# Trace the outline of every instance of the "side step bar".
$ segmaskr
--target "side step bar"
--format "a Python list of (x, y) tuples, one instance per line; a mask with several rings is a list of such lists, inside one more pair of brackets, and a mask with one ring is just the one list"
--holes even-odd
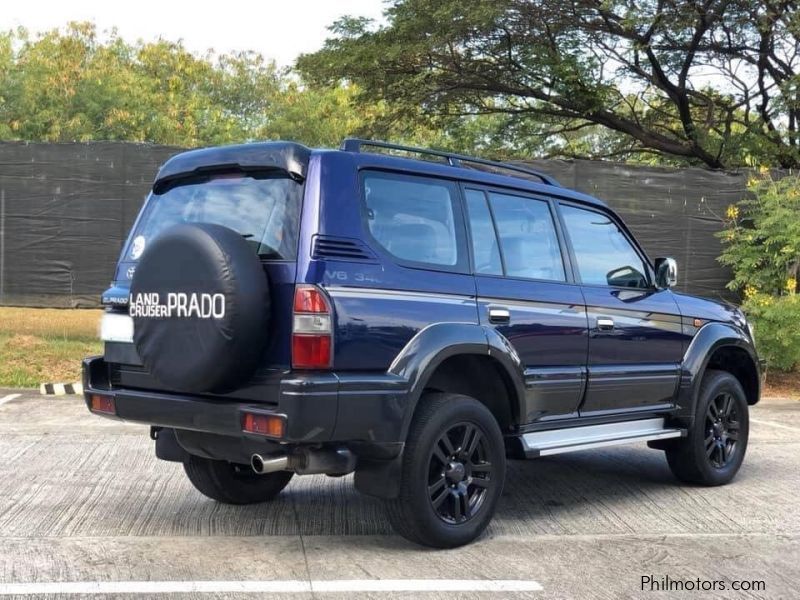
[(614, 423), (535, 432), (523, 434), (520, 438), (526, 457), (531, 458), (587, 449), (624, 444), (681, 437), (686, 435), (686, 429), (666, 428), (664, 417)]

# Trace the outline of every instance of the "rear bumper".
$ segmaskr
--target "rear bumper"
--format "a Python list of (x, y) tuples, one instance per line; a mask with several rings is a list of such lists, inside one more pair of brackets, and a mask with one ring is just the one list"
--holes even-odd
[(278, 385), (265, 390), (266, 397), (259, 401), (203, 396), (121, 387), (112, 384), (110, 366), (103, 357), (91, 357), (83, 361), (83, 385), (87, 407), (91, 410), (90, 397), (96, 393), (114, 398), (115, 415), (96, 413), (106, 417), (174, 429), (260, 440), (266, 438), (242, 431), (242, 413), (247, 412), (278, 414), (286, 418), (286, 434), (277, 442), (292, 444), (316, 444), (328, 442), (346, 442), (393, 446), (401, 441), (401, 430), (407, 404), (406, 381), (387, 375), (339, 375), (332, 373), (287, 374)]

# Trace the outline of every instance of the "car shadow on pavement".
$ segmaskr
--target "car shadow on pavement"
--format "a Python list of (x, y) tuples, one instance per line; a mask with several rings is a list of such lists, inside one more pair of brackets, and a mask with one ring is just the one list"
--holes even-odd
[[(662, 504), (668, 506), (675, 498), (685, 495), (686, 488), (675, 479), (669, 470), (662, 452), (642, 448), (626, 449), (586, 452), (528, 461), (509, 461), (505, 489), (489, 534), (575, 534), (597, 531), (612, 533), (626, 533), (636, 529), (636, 523), (628, 523), (628, 515), (635, 521), (670, 518), (655, 508)], [(283, 532), (312, 536), (355, 536), (392, 534), (380, 500), (358, 494), (353, 487), (351, 478), (334, 479), (321, 477), (295, 479), (277, 500), (261, 507), (291, 509), (294, 518), (293, 526), (283, 528)], [(245, 518), (263, 516), (262, 509), (252, 507), (253, 513), (239, 515)], [(278, 533), (271, 525), (263, 524), (270, 533)], [(650, 518), (642, 517), (649, 510)]]
[[(730, 517), (737, 498), (724, 488), (707, 488), (683, 484), (672, 475), (662, 452), (639, 447), (626, 447), (577, 453), (526, 461), (509, 461), (507, 482), (496, 515), (485, 537), (509, 535), (613, 535), (642, 534), (655, 535), (708, 530), (735, 531), (746, 525)], [(392, 533), (379, 501), (356, 493), (351, 487), (325, 499), (324, 487), (315, 494), (291, 487), (285, 491), (297, 511), (298, 534), (312, 536), (388, 535)], [(731, 485), (740, 486), (750, 478), (751, 464)], [(385, 540), (387, 544), (405, 546), (405, 542)]]

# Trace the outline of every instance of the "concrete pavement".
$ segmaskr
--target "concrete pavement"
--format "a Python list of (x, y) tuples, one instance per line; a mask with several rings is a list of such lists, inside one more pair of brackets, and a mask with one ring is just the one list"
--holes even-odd
[[(732, 485), (716, 488), (681, 486), (670, 474), (662, 453), (639, 444), (512, 463), (500, 508), (486, 536), (469, 547), (448, 551), (421, 549), (392, 534), (379, 501), (355, 493), (351, 478), (296, 477), (280, 497), (271, 503), (246, 507), (221, 506), (198, 494), (187, 481), (180, 465), (156, 461), (146, 427), (120, 423), (89, 415), (79, 397), (42, 397), (32, 392), (0, 391), (0, 594), (30, 597), (46, 592), (60, 592), (47, 597), (89, 597), (89, 593), (142, 598), (169, 591), (181, 593), (181, 598), (250, 598), (270, 592), (284, 598), (417, 597), (643, 598), (702, 597), (737, 598), (798, 598), (800, 579), (800, 402), (767, 400), (752, 410), (751, 441), (742, 471)], [(722, 581), (724, 590), (679, 593), (642, 589), (642, 576), (654, 580)], [(764, 589), (733, 592), (732, 581), (763, 582)]]

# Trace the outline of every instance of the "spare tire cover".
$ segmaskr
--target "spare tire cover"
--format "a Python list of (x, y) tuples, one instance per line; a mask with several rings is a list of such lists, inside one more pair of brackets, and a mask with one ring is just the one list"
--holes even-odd
[(190, 392), (227, 391), (245, 382), (254, 370), (263, 352), (268, 336), (270, 301), (267, 277), (262, 265), (252, 247), (240, 234), (226, 227), (210, 224), (181, 224), (168, 229), (151, 243), (141, 258), (132, 279), (129, 311), (134, 321), (134, 343), (146, 369), (163, 385), (176, 390)]

